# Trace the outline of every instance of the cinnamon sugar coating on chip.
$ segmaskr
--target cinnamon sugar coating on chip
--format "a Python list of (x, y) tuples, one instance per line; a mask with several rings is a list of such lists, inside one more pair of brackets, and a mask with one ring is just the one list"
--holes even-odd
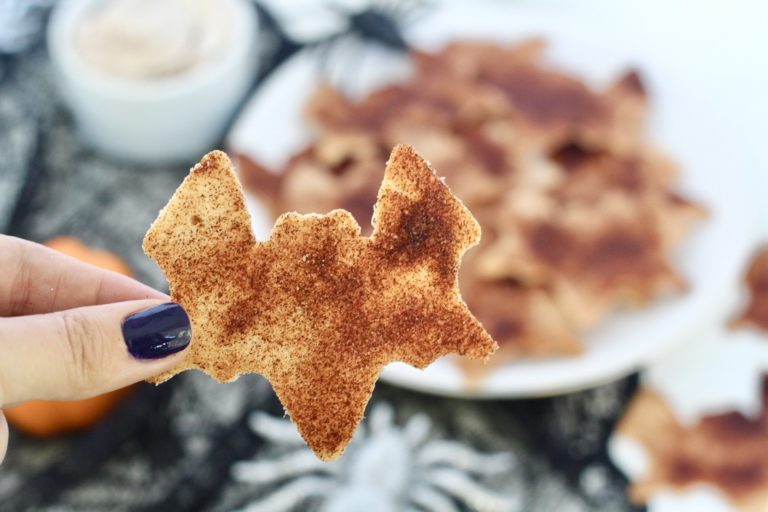
[[(462, 289), (462, 294), (470, 308), (501, 348), (493, 357), (493, 364), (499, 364), (513, 360), (523, 355), (530, 357), (545, 357), (555, 353), (571, 355), (579, 355), (583, 350), (576, 331), (571, 327), (553, 300), (543, 289), (526, 287), (512, 280), (498, 280), (488, 283), (475, 284), (468, 282)], [(459, 363), (473, 383), (474, 377), (480, 378), (488, 372), (487, 368), (478, 361), (463, 359)]]
[(517, 197), (512, 197), (496, 221), (504, 225), (503, 232), (478, 258), (477, 270), (484, 278), (492, 280), (514, 279), (527, 286), (547, 286), (556, 304), (561, 306), (566, 321), (580, 331), (591, 327), (617, 304), (642, 305), (659, 295), (683, 290), (685, 283), (667, 262), (665, 240), (652, 224), (653, 210), (624, 200), (620, 195), (604, 192), (604, 196), (591, 203), (565, 207), (552, 201), (537, 212)]
[(188, 368), (198, 368), (225, 383), (248, 371), (265, 375), (309, 446), (323, 459), (337, 458), (351, 439), (382, 368), (391, 361), (403, 361), (421, 369), (448, 352), (485, 360), (497, 346), (471, 314), (459, 295), (457, 276), (462, 254), (480, 240), (480, 227), (467, 210), (411, 147), (397, 145), (389, 159), (376, 203), (371, 237), (362, 236), (360, 226), (349, 212), (337, 209), (325, 215), (288, 213), (279, 217), (267, 242), (255, 241), (239, 184), (225, 153), (211, 152), (194, 168), (147, 233), (144, 243), (145, 252), (160, 264), (170, 282), (172, 297), (190, 313), (194, 336), (188, 356), (180, 366), (154, 380), (159, 383)]
[(749, 291), (749, 303), (745, 309), (732, 323), (732, 327), (753, 327), (764, 331), (768, 331), (768, 248), (761, 248), (754, 257), (746, 274), (745, 279), (747, 287)]

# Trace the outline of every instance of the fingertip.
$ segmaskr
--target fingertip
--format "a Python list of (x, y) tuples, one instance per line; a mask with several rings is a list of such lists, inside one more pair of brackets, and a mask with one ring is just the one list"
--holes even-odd
[(188, 355), (189, 347), (181, 351), (161, 359), (145, 360), (137, 360), (135, 365), (142, 368), (143, 375), (141, 379), (145, 382), (158, 386), (165, 383), (173, 377), (182, 372), (192, 368), (189, 362)]
[(129, 352), (136, 360), (165, 358), (184, 350), (188, 347), (192, 337), (192, 328), (190, 318), (181, 305), (171, 302), (167, 302), (141, 310), (125, 318), (122, 325), (123, 337)]
[(76, 399), (85, 398), (126, 386), (165, 372), (183, 363), (191, 337), (191, 329), (187, 315), (180, 306), (161, 300), (154, 299), (115, 303), (74, 309), (48, 314), (23, 317), (0, 318), (3, 342), (3, 356), (0, 360), (0, 386), (6, 404), (35, 399)]

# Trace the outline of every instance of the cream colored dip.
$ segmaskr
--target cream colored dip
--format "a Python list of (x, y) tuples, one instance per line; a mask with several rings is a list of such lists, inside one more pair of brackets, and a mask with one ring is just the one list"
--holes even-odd
[(74, 45), (76, 50), (86, 62), (98, 70), (113, 76), (136, 79), (156, 79), (186, 72), (211, 61), (226, 50), (231, 41), (230, 35), (232, 23), (230, 6), (221, 0), (106, 0), (96, 4), (74, 26)]

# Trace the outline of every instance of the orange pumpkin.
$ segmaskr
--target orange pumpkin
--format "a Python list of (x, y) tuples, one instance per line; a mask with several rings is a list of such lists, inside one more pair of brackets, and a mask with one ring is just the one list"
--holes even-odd
[[(3, 411), (9, 423), (27, 434), (38, 436), (51, 436), (85, 429), (100, 421), (134, 389), (130, 386), (85, 400), (65, 401), (34, 401), (8, 408)], [(87, 263), (127, 275), (132, 276), (131, 268), (118, 256), (107, 251), (93, 249), (74, 237), (58, 237), (44, 243), (49, 247)]]
[(62, 236), (57, 237), (45, 242), (46, 246), (72, 257), (89, 264), (126, 275), (132, 277), (133, 273), (129, 266), (118, 256), (108, 251), (91, 248), (75, 237)]

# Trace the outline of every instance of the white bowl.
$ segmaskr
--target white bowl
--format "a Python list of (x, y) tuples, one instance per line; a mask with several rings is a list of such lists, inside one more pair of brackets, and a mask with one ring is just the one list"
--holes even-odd
[(231, 10), (232, 29), (230, 43), (218, 58), (187, 71), (161, 79), (131, 79), (107, 75), (90, 65), (75, 51), (73, 33), (77, 20), (101, 0), (66, 0), (57, 4), (52, 14), (47, 33), (49, 53), (59, 80), (61, 92), (73, 113), (80, 131), (88, 143), (112, 156), (144, 163), (160, 163), (195, 159), (212, 148), (220, 139), (230, 118), (253, 82), (256, 69), (256, 17), (252, 6), (244, 0), (221, 0), (221, 8)]

